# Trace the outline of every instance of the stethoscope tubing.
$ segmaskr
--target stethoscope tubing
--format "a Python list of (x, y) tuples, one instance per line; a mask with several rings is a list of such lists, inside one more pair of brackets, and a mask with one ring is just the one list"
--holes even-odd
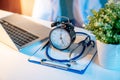
[[(60, 60), (62, 59), (56, 59), (50, 56), (49, 50), (52, 45), (49, 43), (46, 47), (46, 54), (47, 58), (51, 60), (51, 61), (60, 62), (69, 62), (74, 61), (79, 58), (83, 55), (86, 49), (89, 45), (91, 43), (91, 39), (89, 35), (83, 32), (76, 32), (76, 34), (82, 34), (88, 37), (85, 38), (85, 40), (79, 42), (78, 44), (80, 44), (75, 48), (77, 48), (82, 45), (83, 47), (82, 51), (79, 53), (80, 54), (72, 58), (68, 59)], [(86, 45), (84, 44), (86, 39), (89, 39), (88, 45)], [(95, 44), (94, 43), (94, 45), (95, 45)], [(74, 48), (74, 50), (75, 50), (75, 49)]]

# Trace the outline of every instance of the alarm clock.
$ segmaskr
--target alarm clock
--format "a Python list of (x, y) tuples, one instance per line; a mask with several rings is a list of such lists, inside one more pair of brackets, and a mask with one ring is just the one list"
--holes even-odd
[[(76, 34), (74, 30), (74, 26), (71, 24), (69, 20), (67, 21), (57, 21), (52, 24), (51, 23), (51, 27), (56, 27), (52, 30), (51, 31), (49, 35), (49, 38), (50, 42), (54, 48), (61, 50), (64, 50), (70, 47), (70, 46), (74, 41), (76, 37)], [(65, 18), (67, 17), (63, 17), (61, 18)]]

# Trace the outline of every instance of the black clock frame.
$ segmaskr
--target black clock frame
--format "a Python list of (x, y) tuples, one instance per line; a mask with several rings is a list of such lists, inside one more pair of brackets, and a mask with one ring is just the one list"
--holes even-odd
[[(71, 23), (67, 22), (56, 22), (52, 24), (51, 27), (55, 27), (54, 26), (56, 27), (52, 30), (51, 31), (49, 35), (49, 38), (50, 42), (54, 48), (58, 49), (59, 50), (64, 50), (69, 48), (71, 44), (75, 41), (76, 37), (76, 34), (74, 30), (74, 27)], [(58, 48), (54, 45), (53, 44), (50, 38), (50, 36), (54, 29), (55, 30), (60, 28), (63, 29), (67, 32), (68, 32), (69, 35), (71, 39), (69, 46), (63, 49)]]

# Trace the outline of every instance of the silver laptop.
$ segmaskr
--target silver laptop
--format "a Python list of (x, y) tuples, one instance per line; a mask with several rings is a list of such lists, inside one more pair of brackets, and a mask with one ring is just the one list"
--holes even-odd
[(50, 28), (48, 28), (42, 25), (32, 21), (18, 14), (13, 14), (11, 15), (10, 15), (6, 17), (0, 19), (0, 41), (15, 49), (16, 46), (18, 50), (19, 49), (20, 49), (31, 44), (35, 43), (37, 41), (42, 41), (48, 38), (50, 30)]

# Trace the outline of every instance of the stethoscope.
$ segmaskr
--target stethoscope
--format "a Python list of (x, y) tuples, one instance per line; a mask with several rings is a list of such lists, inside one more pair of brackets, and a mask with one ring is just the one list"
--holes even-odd
[[(71, 62), (75, 61), (81, 57), (84, 53), (87, 48), (88, 48), (91, 44), (93, 49), (95, 47), (95, 43), (92, 39), (91, 41), (91, 37), (86, 33), (82, 32), (76, 32), (77, 36), (82, 35), (86, 36), (84, 40), (80, 41), (76, 44), (79, 44), (73, 49), (71, 51), (69, 55), (70, 59), (57, 59), (51, 56), (49, 50), (50, 50), (52, 45), (51, 45), (49, 41), (46, 46), (46, 50), (45, 53), (47, 58), (52, 61), (59, 62)], [(82, 46), (82, 50), (81, 48), (82, 51), (79, 53), (80, 54), (71, 58), (71, 56), (76, 49), (80, 47), (81, 45)], [(45, 58), (43, 61), (46, 60)]]

